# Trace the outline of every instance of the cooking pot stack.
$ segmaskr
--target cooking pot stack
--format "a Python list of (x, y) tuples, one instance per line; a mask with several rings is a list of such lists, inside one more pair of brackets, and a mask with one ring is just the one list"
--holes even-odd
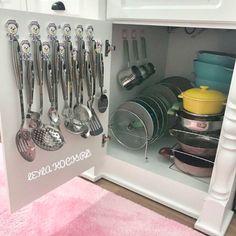
[[(177, 113), (179, 119), (176, 127), (171, 129), (170, 133), (177, 138), (178, 147), (174, 149), (175, 163), (178, 168), (193, 175), (202, 176), (210, 176), (213, 165), (218, 144), (219, 134), (221, 129), (226, 101), (226, 96), (220, 91), (210, 89), (206, 86), (200, 86), (200, 88), (193, 88), (182, 92), (179, 96), (183, 101)], [(192, 172), (193, 167), (196, 169), (199, 171)], [(186, 171), (186, 166), (190, 167)]]

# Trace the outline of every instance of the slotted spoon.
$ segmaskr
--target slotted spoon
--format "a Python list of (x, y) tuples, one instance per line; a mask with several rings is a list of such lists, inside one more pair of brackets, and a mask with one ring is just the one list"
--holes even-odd
[(21, 125), (19, 130), (16, 135), (15, 139), (17, 148), (21, 156), (26, 160), (31, 162), (35, 159), (36, 153), (35, 146), (32, 140), (30, 133), (30, 131), (24, 128), (25, 119), (24, 106), (23, 91), (22, 64), (21, 64), (19, 52), (20, 48), (19, 43), (17, 39), (18, 23), (14, 20), (8, 20), (6, 24), (6, 26), (10, 42), (11, 56), (13, 69), (16, 82), (17, 89), (19, 90), (20, 105), (21, 115)]

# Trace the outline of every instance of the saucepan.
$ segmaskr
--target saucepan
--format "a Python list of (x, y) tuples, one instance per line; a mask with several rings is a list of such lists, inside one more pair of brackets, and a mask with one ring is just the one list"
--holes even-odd
[(188, 154), (184, 152), (179, 148), (174, 148), (172, 149), (168, 147), (164, 147), (159, 150), (159, 154), (166, 158), (171, 159), (173, 159), (175, 164), (177, 168), (185, 173), (195, 176), (200, 177), (210, 177), (212, 173), (213, 167), (213, 162), (211, 161), (205, 160), (201, 158)]
[(141, 83), (142, 79), (140, 71), (137, 66), (133, 65), (133, 66), (130, 65), (130, 61), (129, 50), (128, 40), (126, 38), (124, 39), (123, 40), (123, 46), (124, 50), (125, 60), (127, 60), (128, 65), (127, 68), (119, 72), (118, 76), (118, 80), (121, 86), (129, 90), (133, 88), (136, 85)]
[(208, 89), (208, 86), (200, 86), (200, 88), (194, 88), (186, 90), (186, 91), (181, 93), (178, 97), (183, 99), (183, 108), (188, 111), (197, 114), (209, 115), (221, 113), (223, 110), (226, 103), (226, 96), (222, 93), (220, 91)]
[(200, 132), (211, 132), (220, 131), (222, 126), (223, 118), (224, 113), (217, 114), (213, 115), (199, 115), (192, 113), (189, 112), (183, 109), (181, 109), (176, 113), (179, 118), (180, 118), (180, 122), (182, 126), (190, 130)]
[(206, 158), (210, 160), (214, 160), (217, 149), (219, 138), (219, 134), (211, 134), (211, 136), (203, 135), (196, 133), (189, 132), (184, 130), (176, 129), (171, 129), (170, 132), (171, 135), (175, 136), (181, 149), (185, 152), (190, 154), (195, 155)]

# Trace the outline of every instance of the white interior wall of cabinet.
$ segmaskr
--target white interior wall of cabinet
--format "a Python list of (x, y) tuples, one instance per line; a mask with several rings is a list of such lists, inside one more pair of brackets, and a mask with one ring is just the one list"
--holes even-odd
[[(142, 26), (134, 25), (113, 25), (112, 44), (116, 46), (116, 50), (112, 54), (111, 74), (110, 91), (110, 116), (114, 112), (121, 103), (131, 98), (133, 98), (144, 88), (162, 79), (165, 73), (165, 66), (167, 53), (168, 41), (168, 35), (165, 27)], [(122, 30), (127, 30), (129, 42), (129, 50), (132, 64), (136, 64), (133, 59), (132, 46), (131, 34), (132, 30), (136, 30), (139, 47), (139, 55), (141, 59), (140, 39), (139, 39), (141, 30), (143, 30), (146, 38), (148, 60), (154, 64), (156, 68), (156, 73), (150, 78), (141, 84), (135, 87), (131, 90), (127, 90), (121, 87), (118, 81), (117, 76), (119, 72), (127, 67), (127, 63), (124, 58), (123, 49)]]
[[(193, 37), (185, 33), (184, 28), (177, 28), (170, 32), (168, 49), (166, 66), (165, 71), (165, 77), (170, 76), (177, 75), (185, 77), (190, 79), (194, 79), (193, 68), (193, 60), (197, 58), (197, 51), (202, 50), (208, 50), (224, 52), (229, 53), (236, 53), (236, 44), (234, 43), (236, 39), (236, 30), (218, 30), (206, 29), (201, 33)], [(195, 32), (199, 32), (198, 28)]]

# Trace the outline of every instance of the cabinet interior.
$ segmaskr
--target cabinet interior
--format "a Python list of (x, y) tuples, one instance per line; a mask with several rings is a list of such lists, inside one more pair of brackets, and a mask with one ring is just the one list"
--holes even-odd
[[(149, 26), (137, 25), (113, 24), (112, 43), (116, 46), (116, 50), (112, 53), (112, 57), (110, 85), (110, 93), (109, 118), (124, 101), (134, 98), (139, 95), (144, 88), (153, 84), (169, 76), (181, 76), (187, 78), (194, 82), (193, 61), (197, 55), (197, 51), (202, 50), (206, 50), (223, 52), (236, 54), (236, 47), (235, 43), (236, 37), (236, 31), (225, 29), (211, 29), (174, 27)], [(170, 147), (176, 143), (174, 138), (167, 134), (162, 138), (158, 140), (154, 143), (148, 146), (148, 162), (145, 161), (144, 153), (144, 149), (136, 151), (132, 151), (124, 147), (116, 141), (110, 131), (111, 139), (108, 143), (107, 155), (111, 158), (115, 158), (151, 172), (174, 180), (198, 189), (207, 192), (211, 178), (201, 178), (190, 176), (179, 171), (170, 161), (165, 159), (158, 154), (159, 149), (166, 146)], [(122, 88), (117, 81), (117, 75), (119, 71), (127, 67), (123, 54), (122, 33), (123, 30), (127, 30), (129, 42), (129, 49), (132, 63), (133, 61), (132, 53), (131, 32), (136, 29), (138, 40), (141, 30), (145, 34), (147, 46), (147, 54), (149, 61), (153, 63), (156, 67), (156, 74), (141, 84), (128, 91)], [(190, 32), (195, 30), (194, 34), (188, 34), (186, 31)]]

